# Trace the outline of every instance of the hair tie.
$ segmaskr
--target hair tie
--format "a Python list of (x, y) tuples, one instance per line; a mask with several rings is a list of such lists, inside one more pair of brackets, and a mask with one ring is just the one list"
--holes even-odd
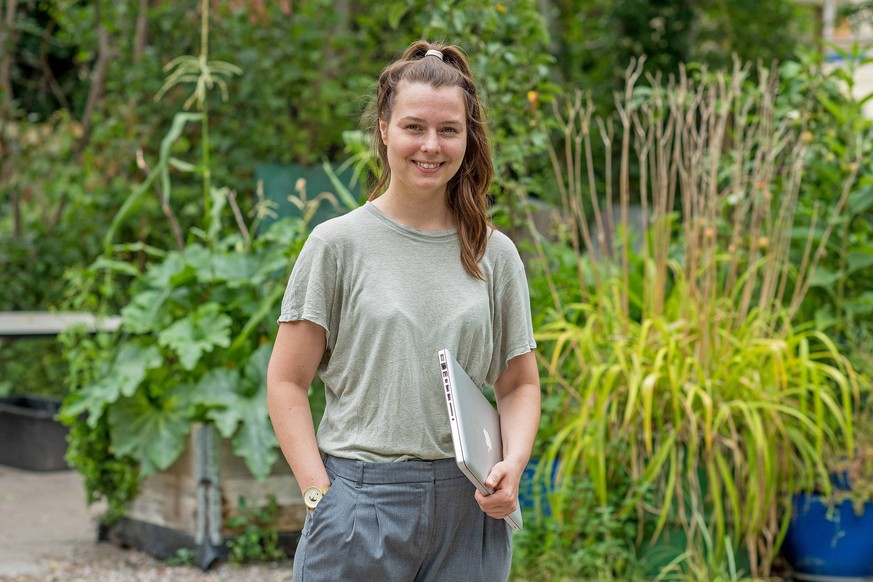
[(433, 56), (439, 58), (441, 61), (444, 60), (442, 51), (437, 50), (433, 49), (429, 49), (425, 54), (425, 57), (429, 56)]

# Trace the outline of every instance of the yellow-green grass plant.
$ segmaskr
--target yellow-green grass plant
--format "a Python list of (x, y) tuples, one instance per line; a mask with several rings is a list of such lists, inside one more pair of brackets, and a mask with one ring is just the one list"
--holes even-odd
[[(596, 117), (590, 103), (581, 94), (554, 108), (561, 135), (551, 135), (551, 156), (562, 197), (569, 241), (577, 255), (580, 303), (565, 304), (563, 292), (550, 283), (556, 316), (537, 331), (546, 392), (563, 396), (563, 404), (548, 422), (548, 447), (540, 467), (545, 472), (558, 462), (557, 485), (549, 497), (553, 518), (570, 524), (581, 509), (567, 493), (571, 480), (582, 475), (593, 480), (603, 504), (610, 475), (622, 470), (636, 481), (620, 511), (637, 514), (641, 541), (645, 531), (657, 537), (667, 525), (683, 528), (688, 549), (673, 566), (689, 580), (708, 570), (709, 580), (724, 573), (712, 571), (725, 563), (737, 578), (736, 550), (747, 551), (751, 576), (768, 575), (790, 517), (790, 494), (828, 480), (824, 458), (836, 451), (853, 451), (853, 412), (859, 392), (855, 371), (829, 338), (793, 320), (855, 177), (857, 164), (850, 168), (839, 203), (807, 235), (802, 256), (791, 258), (795, 206), (805, 164), (804, 114), (777, 117), (774, 105), (777, 84), (774, 71), (760, 68), (756, 82), (739, 63), (728, 73), (688, 75), (684, 69), (667, 83), (650, 75), (647, 87), (636, 87), (644, 69), (638, 61), (629, 68), (625, 93), (616, 97), (618, 119)], [(630, 220), (631, 200), (641, 207), (643, 220), (635, 233)], [(594, 161), (594, 139), (602, 140), (604, 161)], [(546, 248), (540, 244), (546, 278), (552, 282)]]

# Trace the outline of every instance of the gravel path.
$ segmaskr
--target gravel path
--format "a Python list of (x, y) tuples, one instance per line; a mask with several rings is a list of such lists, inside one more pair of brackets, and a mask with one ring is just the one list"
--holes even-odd
[(249, 582), (291, 582), (291, 562), (277, 562), (264, 565), (251, 565), (236, 567), (229, 564), (221, 564), (205, 572), (196, 567), (188, 566), (170, 566), (140, 551), (122, 549), (107, 543), (94, 543), (92, 548), (85, 548), (79, 556), (62, 560), (49, 559), (27, 574), (0, 576), (1, 582), (215, 582), (220, 581)]
[(197, 582), (224, 581), (291, 582), (291, 561), (236, 567), (222, 562), (205, 573), (196, 566), (171, 566), (140, 551), (122, 548), (112, 543), (96, 541), (96, 519), (102, 508), (86, 506), (80, 476), (75, 471), (33, 472), (0, 465), (0, 582)]

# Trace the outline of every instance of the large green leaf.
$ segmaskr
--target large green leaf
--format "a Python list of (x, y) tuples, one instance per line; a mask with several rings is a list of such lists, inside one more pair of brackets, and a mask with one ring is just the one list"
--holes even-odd
[(212, 252), (201, 244), (193, 244), (186, 247), (182, 254), (182, 259), (196, 277), (196, 280), (201, 283), (213, 281), (215, 279), (213, 271), (212, 260)]
[(194, 279), (196, 275), (195, 271), (183, 258), (178, 252), (173, 252), (167, 256), (165, 260), (149, 268), (146, 274), (146, 280), (151, 286), (161, 289), (169, 287), (175, 287), (186, 283)]
[(261, 397), (249, 400), (241, 412), (243, 422), (232, 442), (234, 452), (244, 460), (248, 468), (256, 478), (261, 479), (266, 477), (279, 457), (277, 440), (266, 410), (266, 390)]
[(151, 402), (141, 390), (132, 397), (121, 400), (109, 409), (109, 417), (112, 442), (117, 456), (129, 455), (140, 461), (143, 474), (147, 475), (167, 468), (178, 458), (185, 446), (186, 437), (190, 431), (191, 425), (183, 399), (171, 396), (156, 404)]
[(203, 305), (182, 319), (177, 321), (159, 334), (158, 340), (161, 345), (169, 347), (177, 353), (183, 366), (187, 370), (192, 370), (197, 364), (204, 353), (211, 352), (216, 346), (225, 347), (230, 346), (230, 335), (232, 320), (228, 315), (221, 312), (221, 308), (218, 304), (211, 302)]
[(233, 451), (243, 459), (254, 476), (264, 479), (278, 458), (278, 446), (266, 406), (266, 372), (272, 345), (264, 344), (250, 356), (241, 379), (236, 372), (229, 370), (215, 370), (206, 375), (198, 385), (197, 394), (206, 401), (224, 406), (209, 411), (208, 415), (224, 438), (232, 438)]
[(126, 306), (121, 309), (121, 313), (125, 330), (131, 333), (138, 334), (164, 329), (171, 322), (170, 315), (165, 308), (165, 302), (170, 293), (169, 289), (151, 290), (137, 293)]
[(240, 375), (237, 370), (222, 368), (210, 371), (200, 379), (192, 395), (192, 403), (203, 405), (211, 409), (208, 416), (214, 423), (222, 436), (229, 438), (234, 434), (241, 419), (237, 413), (236, 406), (240, 399)]
[(96, 427), (105, 406), (112, 404), (124, 396), (131, 397), (145, 377), (147, 370), (161, 365), (163, 361), (159, 349), (153, 345), (145, 347), (135, 342), (128, 342), (121, 345), (112, 362), (98, 380), (82, 389), (79, 393), (73, 395), (65, 405), (62, 416), (67, 421), (72, 421), (80, 414), (87, 412), (89, 426)]
[(229, 288), (236, 288), (252, 285), (254, 276), (258, 273), (259, 267), (259, 263), (252, 255), (248, 255), (236, 252), (229, 253), (218, 253), (214, 255), (212, 261), (213, 273), (216, 278), (227, 282)]

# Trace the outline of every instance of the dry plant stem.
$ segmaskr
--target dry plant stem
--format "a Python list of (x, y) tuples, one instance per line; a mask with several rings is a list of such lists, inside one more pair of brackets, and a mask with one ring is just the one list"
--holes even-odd
[[(597, 192), (596, 180), (594, 172), (593, 157), (591, 141), (591, 120), (594, 110), (593, 103), (589, 95), (582, 119), (582, 126), (583, 144), (586, 163), (586, 173), (588, 180), (589, 196), (592, 206), (597, 234), (598, 248), (603, 252), (608, 252), (602, 213), (600, 209)], [(597, 261), (592, 261), (591, 265), (595, 284), (599, 289), (601, 280), (599, 265)], [(583, 232), (589, 253), (593, 253), (592, 242), (586, 219)]]
[(57, 25), (56, 20), (51, 20), (42, 32), (42, 36), (39, 55), (39, 62), (40, 68), (53, 95), (64, 110), (71, 111), (70, 105), (54, 74), (48, 59), (48, 49), (52, 39), (52, 34)]
[(229, 189), (226, 192), (226, 196), (233, 213), (237, 225), (245, 241), (247, 251), (251, 247), (251, 236), (237, 202), (236, 197), (236, 192)]
[[(813, 272), (825, 253), (827, 242), (833, 229), (837, 223), (841, 212), (847, 202), (853, 186), (856, 180), (861, 160), (857, 157), (850, 165), (849, 175), (846, 177), (841, 195), (831, 212), (831, 216), (821, 237), (818, 246), (807, 271), (799, 273), (799, 279), (792, 298), (788, 313), (789, 317), (793, 317), (799, 308), (801, 303), (809, 288)], [(856, 156), (860, 156), (860, 148), (856, 152)]]
[[(586, 173), (588, 181), (589, 194), (589, 198), (591, 202), (597, 230), (597, 235), (598, 247), (608, 253), (607, 242), (603, 217), (600, 207), (597, 192), (596, 180), (594, 170), (593, 156), (591, 142), (591, 121), (594, 110), (594, 106), (589, 94), (583, 116), (581, 120), (582, 126), (582, 134), (584, 138), (584, 150), (586, 165)], [(588, 240), (591, 240), (589, 235)]]
[[(531, 206), (527, 198), (527, 192), (523, 189), (519, 189), (519, 195), (522, 201), (528, 228), (531, 234), (539, 256), (543, 257), (547, 256), (542, 241), (542, 236), (537, 227), (531, 210)], [(543, 272), (546, 278), (552, 300), (556, 311), (560, 312), (562, 308), (560, 297), (553, 279), (551, 268), (546, 260), (542, 260), (541, 263)]]
[(101, 10), (102, 0), (96, 0), (94, 4), (95, 8), (95, 24), (98, 40), (97, 58), (90, 74), (91, 83), (81, 121), (82, 127), (82, 135), (77, 141), (74, 155), (78, 159), (90, 139), (91, 122), (99, 100), (102, 95), (104, 87), (109, 64), (117, 51), (111, 48), (109, 33), (102, 22), (102, 14)]
[[(593, 247), (584, 209), (580, 203), (580, 194), (576, 177), (579, 175), (573, 167), (573, 160), (578, 159), (573, 154), (573, 149), (578, 143), (576, 137), (579, 132), (585, 133), (587, 129), (583, 116), (582, 129), (578, 130), (576, 125), (581, 109), (581, 92), (577, 92), (574, 101), (568, 105), (568, 114), (565, 119), (557, 103), (553, 103), (553, 112), (562, 130), (564, 145), (564, 159), (569, 171), (564, 172), (557, 152), (551, 140), (547, 140), (549, 158), (556, 176), (564, 214), (568, 218), (572, 245), (577, 257), (577, 273), (580, 291), (584, 299), (587, 294), (588, 286), (584, 280), (581, 264), (582, 253), (579, 238), (580, 231), (587, 253), (593, 253)], [(592, 269), (596, 288), (600, 285), (599, 272), (595, 264)], [(590, 110), (586, 109), (590, 115)]]
[(630, 108), (633, 104), (633, 93), (635, 85), (643, 73), (643, 65), (645, 61), (645, 56), (641, 56), (638, 60), (632, 59), (626, 71), (626, 86), (623, 100), (617, 95), (615, 102), (622, 124), (623, 131), (622, 138), (619, 193), (620, 202), (621, 240), (622, 249), (621, 260), (621, 269), (623, 285), (621, 287), (621, 304), (626, 315), (630, 313), (628, 290), (629, 286), (629, 259), (631, 248), (630, 228), (628, 215), (630, 195), (630, 151), (632, 143), (631, 138), (631, 113)]
[[(599, 116), (596, 120), (605, 149), (604, 155), (605, 187), (604, 197), (605, 203), (605, 224), (601, 224), (605, 230), (601, 233), (603, 256), (611, 260), (614, 258), (611, 245), (611, 241), (606, 234), (613, 235), (616, 231), (613, 208), (613, 148), (615, 132), (612, 117), (604, 120)], [(595, 171), (592, 165), (590, 172)]]
[[(168, 202), (159, 184), (155, 182), (154, 187), (159, 199), (163, 213), (167, 218), (173, 233), (174, 238), (179, 249), (185, 249), (184, 237), (178, 222), (173, 211)], [(136, 154), (136, 161), (137, 165), (147, 176), (150, 175), (151, 171), (144, 157), (143, 150), (138, 148)]]

